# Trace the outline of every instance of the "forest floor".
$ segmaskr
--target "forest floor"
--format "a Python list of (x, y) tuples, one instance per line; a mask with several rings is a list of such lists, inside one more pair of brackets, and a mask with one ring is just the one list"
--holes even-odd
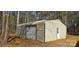
[(7, 43), (4, 47), (75, 47), (76, 44), (79, 40), (79, 35), (67, 35), (67, 39), (61, 39), (49, 42), (43, 43), (45, 42), (41, 42), (37, 40), (23, 39), (19, 38), (15, 38), (11, 41)]

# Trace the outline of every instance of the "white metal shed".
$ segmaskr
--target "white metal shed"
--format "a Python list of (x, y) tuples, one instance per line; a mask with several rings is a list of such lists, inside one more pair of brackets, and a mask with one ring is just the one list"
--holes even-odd
[[(47, 42), (47, 41), (53, 41), (53, 40), (62, 39), (66, 38), (66, 32), (67, 32), (66, 27), (59, 19), (56, 19), (56, 20), (40, 20), (41, 21), (29, 22), (30, 23), (20, 24), (20, 25), (18, 25), (18, 28), (20, 28), (20, 29), (18, 33), (20, 33), (20, 35), (19, 35), (20, 37), (28, 38), (29, 39), (39, 40), (44, 42)], [(24, 30), (21, 30), (21, 27), (23, 29), (22, 27), (24, 27)], [(22, 34), (22, 35), (21, 35)]]

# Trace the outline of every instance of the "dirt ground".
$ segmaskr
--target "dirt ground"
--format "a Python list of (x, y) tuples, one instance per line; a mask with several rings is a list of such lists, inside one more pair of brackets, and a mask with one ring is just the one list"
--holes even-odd
[(26, 39), (16, 38), (6, 44), (4, 47), (75, 47), (76, 44), (79, 40), (79, 35), (67, 35), (67, 39), (61, 39), (49, 42), (43, 43), (45, 42), (41, 42), (37, 40)]

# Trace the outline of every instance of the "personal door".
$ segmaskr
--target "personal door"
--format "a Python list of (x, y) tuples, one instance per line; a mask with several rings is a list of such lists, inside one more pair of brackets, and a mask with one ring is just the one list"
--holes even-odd
[(59, 38), (60, 40), (60, 33), (59, 28), (56, 29), (57, 33), (56, 35), (58, 40)]

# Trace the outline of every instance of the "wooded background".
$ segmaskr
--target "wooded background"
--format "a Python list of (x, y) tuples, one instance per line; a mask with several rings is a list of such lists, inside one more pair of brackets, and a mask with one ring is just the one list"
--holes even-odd
[(42, 20), (52, 20), (59, 19), (67, 26), (67, 30), (68, 34), (76, 34), (74, 33), (79, 34), (79, 11), (0, 11), (0, 39), (1, 37), (0, 41), (3, 42), (1, 41), (5, 42), (1, 44), (3, 44), (7, 42), (7, 37), (8, 39), (9, 34), (13, 34), (16, 33), (17, 26), (18, 20), (20, 25), (21, 24), (31, 22)]

